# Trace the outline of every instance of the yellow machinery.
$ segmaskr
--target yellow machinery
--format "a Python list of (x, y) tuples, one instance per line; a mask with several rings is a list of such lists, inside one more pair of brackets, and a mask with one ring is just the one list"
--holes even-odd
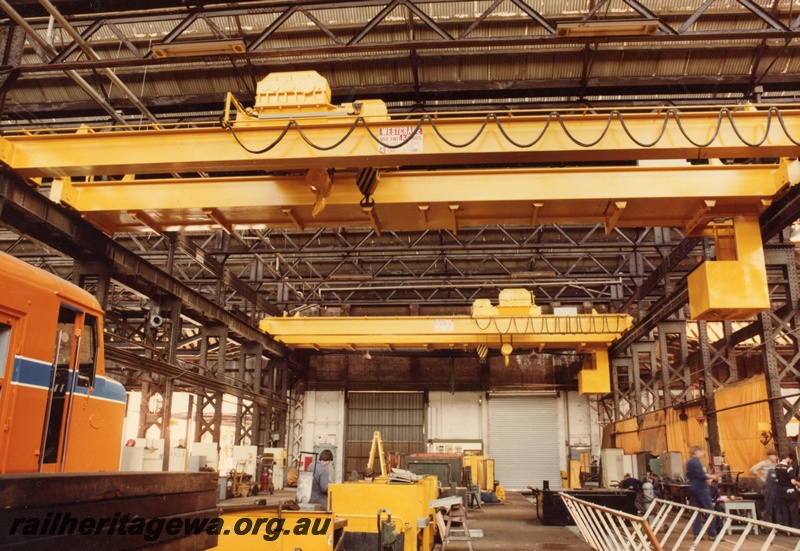
[(314, 70), (290, 72), (270, 73), (257, 84), (254, 106), (250, 108), (243, 108), (235, 99), (231, 93), (228, 94), (224, 119), (229, 120), (232, 106), (235, 110), (235, 120), (237, 125), (245, 127), (247, 122), (256, 122), (263, 123), (271, 120), (283, 125), (287, 116), (319, 122), (338, 122), (336, 117), (353, 116), (363, 116), (370, 122), (388, 120), (388, 109), (382, 100), (363, 100), (338, 106), (331, 104), (331, 91), (327, 80)]
[(749, 318), (768, 308), (770, 303), (760, 229), (758, 218), (738, 216), (733, 219), (733, 223), (720, 226), (712, 226), (708, 231), (714, 237), (717, 254), (717, 260), (704, 262), (687, 277), (688, 286), (691, 318), (702, 320), (741, 320)]
[[(347, 538), (357, 538), (359, 533), (364, 533), (375, 539), (375, 546), (369, 548), (377, 548), (379, 540), (379, 511), (389, 512), (399, 535), (396, 550), (401, 551), (428, 551), (433, 547), (435, 526), (435, 510), (430, 507), (429, 502), (438, 498), (438, 485), (436, 477), (428, 476), (414, 482), (398, 482), (382, 476), (371, 482), (353, 482), (329, 485), (329, 507), (335, 512), (336, 517), (347, 520)], [(402, 539), (402, 546), (398, 545)]]
[(572, 349), (586, 354), (585, 366), (579, 374), (579, 391), (584, 394), (595, 393), (605, 394), (611, 391), (607, 347), (632, 325), (632, 318), (625, 314), (601, 314), (597, 313), (566, 315), (542, 314), (541, 308), (535, 305), (533, 294), (526, 289), (508, 289), (500, 292), (499, 304), (493, 306), (488, 299), (475, 300), (471, 316), (432, 317), (428, 316), (406, 317), (299, 317), (265, 318), (260, 323), (260, 328), (291, 348), (342, 349), (374, 348), (461, 349), (499, 348), (507, 363), (515, 348), (526, 347), (541, 350), (548, 348)]
[(258, 482), (252, 479), (251, 475), (247, 474), (245, 469), (247, 461), (238, 461), (235, 469), (231, 470), (229, 474), (231, 484), (230, 493), (230, 497), (247, 497), (258, 493)]
[(287, 511), (274, 508), (247, 506), (224, 508), (221, 517), (224, 524), (218, 539), (218, 545), (213, 549), (236, 551), (258, 550), (287, 551), (336, 551), (343, 550), (344, 534), (347, 522), (329, 511)]
[(472, 484), (478, 484), (484, 490), (490, 492), (494, 492), (495, 488), (494, 471), (494, 460), (485, 458), (483, 455), (464, 455), (463, 460), (464, 467), (470, 467)]

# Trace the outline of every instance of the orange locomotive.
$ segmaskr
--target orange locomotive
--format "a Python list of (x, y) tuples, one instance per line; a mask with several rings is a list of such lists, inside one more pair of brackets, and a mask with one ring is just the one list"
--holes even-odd
[(118, 471), (127, 394), (121, 384), (105, 376), (102, 311), (97, 300), (85, 291), (52, 274), (47, 273), (0, 252), (0, 473), (80, 471)]

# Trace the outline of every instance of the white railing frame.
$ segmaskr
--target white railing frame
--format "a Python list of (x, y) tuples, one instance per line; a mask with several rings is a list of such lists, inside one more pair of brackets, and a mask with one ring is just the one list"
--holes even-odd
[[(800, 530), (776, 524), (715, 511), (710, 511), (679, 503), (655, 498), (641, 517), (589, 502), (565, 493), (560, 493), (564, 502), (585, 541), (596, 551), (676, 551), (685, 543), (692, 543), (687, 551), (694, 551), (707, 534), (712, 522), (723, 519), (723, 524), (708, 551), (716, 551), (723, 542), (725, 534), (734, 522), (740, 523), (736, 527), (743, 530), (731, 549), (739, 551), (755, 526), (766, 534), (766, 539), (760, 550), (766, 551), (780, 532), (800, 538)], [(687, 540), (688, 533), (698, 514), (708, 514), (699, 534)], [(684, 517), (687, 522), (675, 541), (669, 542)], [(800, 539), (794, 547), (794, 551), (800, 551)], [(660, 540), (657, 535), (663, 532), (663, 536)]]

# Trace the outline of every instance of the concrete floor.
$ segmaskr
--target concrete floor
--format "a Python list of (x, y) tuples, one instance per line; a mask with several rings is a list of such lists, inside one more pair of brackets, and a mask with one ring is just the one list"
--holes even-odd
[[(470, 530), (481, 529), (485, 535), (481, 538), (473, 538), (473, 551), (485, 551), (522, 549), (534, 551), (588, 551), (592, 549), (581, 538), (576, 527), (560, 527), (544, 526), (536, 517), (536, 512), (533, 504), (517, 492), (507, 492), (507, 502), (500, 504), (487, 504), (483, 506), (483, 512), (475, 511), (469, 513), (467, 521)], [(452, 542), (447, 545), (447, 551), (459, 551), (468, 550), (467, 542)]]
[[(508, 499), (504, 504), (484, 505), (483, 512), (474, 511), (468, 514), (468, 523), (470, 530), (483, 530), (483, 538), (473, 538), (473, 551), (490, 551), (522, 549), (533, 551), (590, 551), (591, 547), (586, 544), (575, 527), (556, 527), (544, 526), (536, 517), (534, 505), (517, 492), (508, 492)], [(238, 498), (223, 501), (220, 506), (251, 504), (257, 499), (267, 499), (267, 505), (276, 505), (281, 501), (294, 499), (295, 488), (277, 492), (273, 495)], [(769, 549), (778, 551), (787, 550), (800, 551), (800, 539), (779, 535)], [(753, 551), (761, 548), (765, 538), (763, 535), (749, 537), (741, 549), (745, 551)], [(468, 551), (467, 542), (452, 542), (446, 547), (450, 551)], [(738, 534), (724, 537), (726, 542), (721, 548), (730, 549), (738, 539)], [(713, 542), (703, 541), (696, 549), (702, 551), (709, 550)], [(681, 551), (691, 549), (691, 541), (681, 546)]]

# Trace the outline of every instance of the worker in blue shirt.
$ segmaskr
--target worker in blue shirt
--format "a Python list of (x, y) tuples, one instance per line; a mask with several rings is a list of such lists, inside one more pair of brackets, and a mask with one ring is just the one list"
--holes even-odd
[[(716, 475), (706, 473), (703, 467), (701, 460), (705, 453), (703, 449), (697, 446), (693, 446), (690, 451), (691, 457), (686, 464), (686, 477), (689, 482), (690, 490), (692, 496), (691, 503), (692, 506), (711, 511), (713, 508), (711, 496), (706, 481), (708, 479), (715, 479)], [(707, 514), (698, 514), (693, 524), (693, 533), (696, 537), (700, 532), (703, 524), (706, 520)], [(716, 524), (714, 521), (709, 527), (708, 534), (711, 539), (715, 538), (717, 533)]]

